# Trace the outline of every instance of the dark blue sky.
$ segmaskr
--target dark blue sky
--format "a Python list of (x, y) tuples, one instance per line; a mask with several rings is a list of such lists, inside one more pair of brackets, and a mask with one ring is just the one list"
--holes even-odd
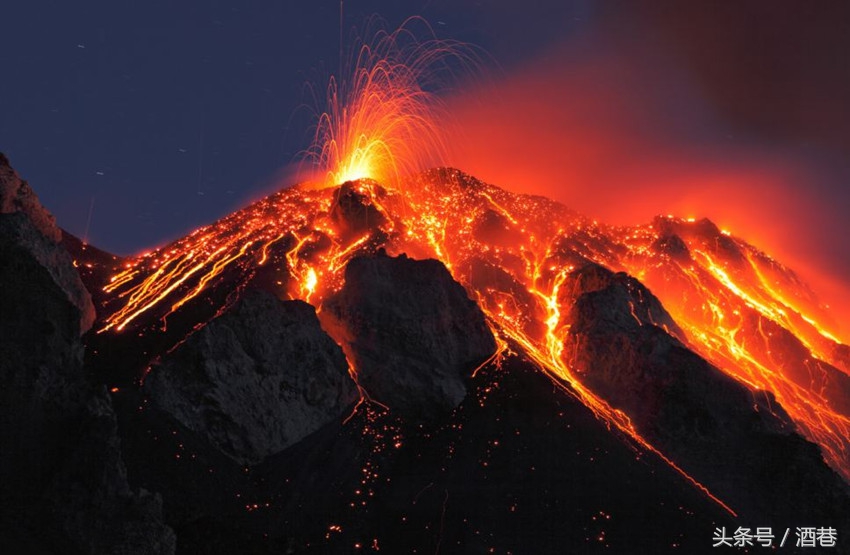
[[(123, 255), (155, 246), (217, 218), (278, 187), (297, 153), (309, 146), (310, 111), (299, 109), (308, 80), (323, 88), (326, 74), (338, 67), (340, 1), (294, 2), (259, 0), (248, 2), (198, 0), (134, 2), (127, 0), (69, 2), (35, 0), (4, 5), (0, 45), (3, 85), (0, 89), (0, 148), (66, 229), (82, 237), (95, 199), (87, 237), (94, 244)], [(754, 189), (741, 209), (784, 224), (767, 242), (797, 261), (809, 262), (850, 284), (850, 119), (846, 98), (850, 98), (850, 4), (744, 0), (737, 2), (493, 0), (348, 1), (344, 11), (344, 35), (375, 13), (392, 28), (411, 15), (425, 16), (440, 37), (477, 44), (491, 55), (494, 88), (505, 85), (505, 98), (517, 99), (510, 135), (525, 146), (536, 143), (536, 128), (517, 134), (516, 123), (542, 117), (532, 108), (545, 102), (541, 131), (556, 134), (539, 156), (552, 162), (562, 149), (556, 137), (578, 121), (586, 132), (575, 144), (592, 143), (595, 127), (632, 138), (615, 144), (634, 150), (637, 143), (683, 145), (712, 163), (745, 156), (792, 161), (805, 169), (792, 184), (794, 203), (771, 203), (781, 195)], [(628, 190), (604, 189), (611, 175), (594, 166), (576, 175), (588, 180), (582, 188), (546, 189), (559, 200), (605, 218), (609, 207), (641, 197), (646, 212), (636, 213), (640, 222), (666, 209), (670, 197), (628, 182)], [(556, 171), (578, 167), (587, 160), (564, 157)], [(611, 137), (593, 144), (603, 163)], [(652, 182), (657, 168), (629, 167)], [(524, 154), (512, 162), (521, 170), (530, 160)], [(606, 65), (597, 73), (593, 66), (602, 51)], [(624, 152), (612, 151), (610, 166), (618, 165)], [(620, 126), (632, 113), (647, 120)], [(515, 82), (527, 69), (536, 80)], [(486, 132), (479, 149), (488, 149)], [(606, 100), (587, 103), (588, 96)]]
[[(4, 30), (0, 36), (4, 84), (0, 92), (0, 147), (65, 228), (79, 235), (84, 234), (93, 197), (95, 201), (89, 228), (90, 241), (114, 252), (128, 253), (163, 242), (222, 215), (269, 190), (279, 172), (309, 145), (310, 111), (297, 108), (308, 99), (303, 88), (308, 80), (323, 86), (323, 77), (338, 66), (340, 2), (334, 0), (321, 2), (131, 1), (47, 2), (18, 2), (4, 8)], [(474, 2), (380, 1), (346, 1), (344, 12), (345, 34), (377, 13), (393, 28), (412, 15), (424, 15), (441, 36), (480, 44), (509, 65), (563, 33), (566, 9), (556, 7), (557, 18), (543, 17), (536, 31), (517, 44), (498, 28), (512, 19)]]

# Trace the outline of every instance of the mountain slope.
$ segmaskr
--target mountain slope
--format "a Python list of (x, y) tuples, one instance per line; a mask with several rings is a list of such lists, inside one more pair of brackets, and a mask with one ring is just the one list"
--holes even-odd
[[(846, 352), (810, 291), (791, 272), (751, 246), (708, 223), (662, 218), (642, 227), (616, 228), (595, 223), (545, 198), (514, 194), (450, 169), (436, 169), (410, 179), (401, 189), (389, 190), (368, 179), (323, 189), (301, 186), (283, 190), (168, 245), (137, 257), (118, 259), (65, 239), (97, 307), (97, 320), (86, 338), (86, 370), (112, 388), (130, 482), (163, 494), (166, 520), (177, 532), (178, 552), (350, 551), (357, 544), (366, 550), (467, 552), (559, 553), (567, 545), (579, 552), (663, 552), (684, 546), (689, 553), (710, 552), (714, 526), (795, 528), (805, 522), (846, 531), (850, 525)], [(274, 396), (202, 395), (176, 411), (154, 398), (175, 393), (178, 380), (164, 380), (164, 371), (187, 382), (179, 388), (207, 387), (211, 375), (204, 362), (215, 345), (232, 345), (232, 321), (242, 322), (240, 345), (284, 345), (277, 358), (298, 346), (271, 339), (290, 333), (270, 315), (246, 319), (238, 316), (255, 289), (314, 305), (324, 330), (343, 350), (361, 396), (337, 416), (319, 421), (295, 444), (277, 441), (236, 455), (229, 422), (258, 429), (239, 435), (263, 442)], [(262, 353), (216, 353), (232, 371), (215, 373), (215, 389), (238, 391), (248, 371), (259, 388), (282, 386), (264, 377), (269, 366)], [(315, 399), (306, 381), (284, 379), (297, 398)], [(202, 417), (186, 418), (195, 402)]]

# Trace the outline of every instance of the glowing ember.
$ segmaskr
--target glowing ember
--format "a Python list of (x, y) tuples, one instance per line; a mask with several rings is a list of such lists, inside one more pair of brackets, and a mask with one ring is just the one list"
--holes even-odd
[[(380, 30), (367, 44), (356, 41), (348, 62), (348, 79), (330, 78), (325, 101), (326, 109), (319, 118), (315, 133), (314, 144), (307, 154), (325, 173), (323, 184), (329, 186), (367, 177), (398, 189), (403, 177), (444, 162), (447, 147), (442, 129), (436, 123), (440, 118), (442, 104), (434, 89), (441, 73), (450, 72), (450, 64), (458, 64), (468, 67), (477, 65), (474, 52), (469, 46), (457, 42), (437, 39), (426, 22), (420, 18), (410, 18), (398, 29), (390, 34)], [(428, 40), (418, 40), (413, 26), (424, 27)]]

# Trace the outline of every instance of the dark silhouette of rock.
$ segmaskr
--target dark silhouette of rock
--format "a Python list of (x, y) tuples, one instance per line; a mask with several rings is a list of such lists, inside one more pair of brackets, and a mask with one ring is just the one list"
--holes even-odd
[[(593, 294), (604, 295), (599, 291), (605, 291), (605, 302), (585, 306), (586, 312), (592, 312), (590, 317), (594, 323), (601, 322), (609, 329), (630, 330), (641, 321), (662, 328), (675, 337), (684, 340), (685, 334), (658, 300), (646, 287), (637, 280), (623, 273), (613, 273), (599, 264), (588, 263), (571, 273), (566, 283), (560, 288), (559, 302), (570, 304)], [(572, 328), (573, 333), (581, 333), (580, 328)]]
[[(582, 382), (614, 406), (627, 413), (640, 433), (743, 515), (775, 518), (790, 524), (800, 513), (823, 519), (850, 514), (850, 501), (845, 484), (824, 462), (818, 448), (797, 435), (794, 424), (770, 392), (752, 392), (692, 352), (676, 336), (681, 334), (656, 297), (631, 276), (592, 266), (575, 271), (573, 281), (593, 284), (589, 287), (578, 287), (567, 317), (571, 325), (564, 352), (572, 354), (571, 364), (581, 376)], [(804, 484), (791, 491), (772, 486), (782, 483)]]
[(17, 212), (22, 212), (29, 218), (40, 233), (54, 243), (58, 243), (61, 239), (61, 232), (55, 223), (55, 219), (41, 204), (37, 196), (26, 181), (22, 180), (17, 173), (11, 166), (9, 160), (4, 154), (0, 153), (0, 213), (5, 214)]
[(0, 152), (0, 214), (19, 214), (31, 223), (29, 227), (13, 221), (1, 231), (5, 234), (14, 234), (15, 240), (29, 251), (50, 273), (54, 280), (64, 292), (73, 305), (77, 307), (80, 313), (80, 332), (85, 333), (91, 326), (95, 319), (95, 310), (90, 296), (73, 265), (69, 253), (61, 246), (62, 232), (56, 225), (53, 217), (40, 203), (37, 197), (26, 181), (21, 180), (16, 171), (11, 167), (7, 158)]
[(374, 399), (407, 416), (431, 418), (457, 407), (466, 395), (464, 380), (472, 370), (495, 352), (495, 341), (483, 314), (459, 283), (455, 282), (443, 264), (435, 260), (414, 260), (402, 255), (396, 258), (390, 257), (381, 251), (377, 256), (353, 258), (346, 267), (344, 287), (322, 305), (323, 320), (335, 336), (342, 339), (356, 369), (358, 381)]
[(690, 253), (686, 243), (678, 235), (672, 234), (670, 235), (663, 235), (653, 242), (652, 247), (654, 251), (660, 254), (665, 254), (671, 258), (684, 263), (690, 260)]
[[(0, 417), (0, 542), (4, 552), (165, 554), (174, 552), (175, 536), (163, 523), (159, 496), (131, 490), (120, 455), (115, 414), (105, 389), (88, 383), (83, 366), (83, 346), (80, 339), (80, 311), (70, 300), (59, 279), (73, 275), (74, 269), (67, 254), (38, 231), (25, 213), (0, 214)], [(46, 255), (52, 264), (47, 267), (42, 262)]]
[(170, 414), (183, 425), (201, 435), (223, 452), (241, 463), (253, 464), (293, 444), (340, 416), (357, 397), (357, 389), (350, 377), (343, 352), (321, 328), (312, 306), (300, 301), (280, 301), (269, 293), (250, 289), (230, 310), (213, 320), (155, 366), (147, 377), (144, 388), (156, 407)]
[(374, 181), (360, 180), (355, 182), (350, 181), (343, 184), (335, 191), (333, 206), (331, 210), (331, 217), (339, 229), (341, 234), (349, 236), (363, 233), (364, 231), (377, 229), (386, 222), (386, 217), (373, 201), (372, 194), (378, 197), (386, 196), (386, 191)]

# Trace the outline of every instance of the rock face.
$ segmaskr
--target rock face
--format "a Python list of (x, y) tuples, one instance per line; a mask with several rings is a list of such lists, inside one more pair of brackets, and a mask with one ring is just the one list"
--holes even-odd
[(55, 223), (55, 219), (40, 203), (38, 198), (26, 181), (20, 179), (16, 171), (12, 168), (8, 159), (4, 154), (0, 153), (0, 213), (5, 214), (17, 212), (22, 212), (29, 218), (39, 232), (55, 244), (61, 240), (61, 232)]
[(457, 407), (466, 395), (464, 380), (475, 367), (494, 353), (496, 345), (482, 312), (440, 262), (433, 260), (412, 260), (403, 255), (393, 259), (380, 251), (377, 256), (353, 258), (345, 269), (345, 287), (323, 304), (323, 320), (338, 338), (342, 337), (356, 369), (359, 382), (374, 399), (407, 416), (431, 418)]
[[(718, 420), (746, 421), (754, 403), (748, 392), (731, 378), (721, 373), (688, 349), (674, 335), (685, 338), (656, 297), (635, 279), (623, 273), (614, 273), (597, 265), (589, 265), (573, 273), (570, 280), (580, 285), (574, 289), (576, 297), (567, 317), (571, 323), (566, 352), (575, 352), (574, 366), (584, 377), (584, 382), (614, 405), (627, 411), (634, 421), (646, 429), (651, 427), (661, 433), (671, 433), (675, 427), (682, 440), (713, 434), (730, 432), (728, 425)], [(770, 429), (794, 429), (789, 420), (772, 416), (765, 406), (764, 415), (753, 415)], [(678, 421), (674, 414), (677, 410), (686, 411), (679, 414)]]
[(350, 377), (343, 352), (321, 328), (313, 307), (301, 301), (280, 301), (269, 293), (249, 289), (234, 307), (208, 324), (151, 370), (145, 381), (145, 391), (156, 406), (242, 464), (255, 464), (295, 443), (342, 414), (358, 395), (356, 386)]
[[(152, 493), (131, 491), (120, 454), (115, 413), (105, 389), (88, 383), (83, 367), (83, 346), (80, 340), (80, 311), (69, 299), (60, 278), (75, 274), (69, 257), (39, 231), (24, 212), (0, 215), (0, 418), (0, 544), (7, 553), (26, 553), (174, 553), (176, 536), (163, 524), (160, 498)], [(47, 255), (51, 265), (47, 267), (42, 262)]]
[(386, 217), (373, 203), (370, 193), (380, 197), (385, 196), (385, 190), (376, 183), (366, 180), (355, 182), (349, 181), (340, 186), (335, 192), (333, 206), (331, 210), (331, 217), (343, 236), (350, 236), (362, 233), (367, 230), (379, 228), (386, 221)]
[[(0, 214), (19, 215), (18, 219), (2, 228), (2, 234), (14, 234), (14, 240), (29, 251), (50, 274), (53, 279), (70, 301), (80, 311), (80, 332), (85, 333), (91, 326), (95, 319), (95, 310), (89, 293), (84, 286), (66, 250), (61, 246), (62, 232), (56, 225), (53, 217), (40, 203), (37, 197), (26, 181), (21, 180), (4, 155), (0, 152)], [(21, 225), (21, 220), (27, 220), (30, 225)]]
[[(584, 383), (612, 405), (628, 414), (640, 433), (742, 514), (767, 516), (791, 520), (798, 511), (826, 518), (849, 510), (846, 485), (826, 466), (816, 446), (799, 437), (790, 419), (770, 393), (750, 391), (691, 351), (677, 338), (681, 333), (654, 295), (632, 277), (593, 265), (578, 270), (572, 275), (574, 298), (567, 317), (571, 325), (564, 351), (572, 354), (571, 363)], [(779, 483), (806, 484), (793, 492), (779, 491), (771, 485)]]

